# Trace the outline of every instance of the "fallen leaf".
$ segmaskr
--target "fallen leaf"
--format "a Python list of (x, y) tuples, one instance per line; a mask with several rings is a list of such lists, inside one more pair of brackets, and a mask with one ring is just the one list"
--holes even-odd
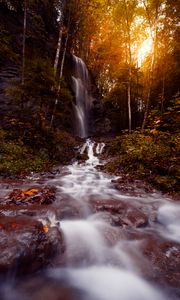
[(24, 190), (23, 193), (25, 196), (32, 196), (32, 195), (37, 193), (40, 191), (37, 189), (31, 189), (29, 190)]
[(46, 232), (46, 234), (49, 230), (49, 229), (47, 225), (44, 225), (43, 228), (44, 232)]

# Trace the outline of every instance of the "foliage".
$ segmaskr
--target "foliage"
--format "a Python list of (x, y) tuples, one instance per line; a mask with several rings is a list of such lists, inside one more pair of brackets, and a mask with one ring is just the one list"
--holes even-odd
[(156, 106), (156, 108), (152, 109), (149, 115), (148, 120), (148, 125), (151, 129), (152, 128), (166, 132), (167, 131), (173, 133), (178, 133), (179, 131), (180, 119), (179, 121), (180, 105), (180, 97), (178, 92), (176, 95), (172, 97), (173, 98), (167, 102), (169, 103), (165, 103), (164, 107), (160, 109)]
[[(72, 127), (72, 102), (73, 98), (71, 93), (70, 93), (69, 89), (65, 88), (61, 88), (61, 90), (58, 98), (59, 100), (57, 105), (57, 109), (55, 114), (55, 118), (54, 125), (56, 127), (63, 128), (61, 129), (65, 128), (70, 131), (71, 131)], [(59, 122), (59, 126), (58, 124)]]
[(170, 133), (157, 131), (157, 130), (147, 130), (142, 133), (139, 131), (135, 131), (131, 134), (124, 133), (122, 136), (116, 138), (114, 142), (110, 144), (109, 154), (114, 156), (115, 160), (107, 164), (106, 168), (112, 172), (117, 172), (123, 169), (127, 173), (129, 173), (138, 178), (144, 179), (167, 191), (178, 191), (178, 184), (180, 177), (180, 168), (178, 168), (178, 159), (177, 154), (180, 150), (180, 136), (177, 134), (172, 136)]
[(54, 159), (55, 159), (65, 164), (71, 160), (69, 159), (73, 159), (74, 155), (74, 149), (77, 144), (74, 138), (69, 133), (64, 131), (56, 130), (54, 134), (54, 142), (55, 140), (54, 149), (55, 147), (54, 155)]
[[(112, 94), (112, 90), (116, 89), (116, 93), (120, 107), (127, 105), (129, 95), (132, 106), (132, 128), (142, 124), (142, 114), (149, 101), (148, 118), (160, 116), (162, 112), (166, 115), (173, 104), (171, 100), (177, 94), (179, 87), (179, 28), (179, 6), (173, 1), (162, 0), (158, 1), (144, 0), (146, 1), (128, 0), (109, 1), (105, 0), (98, 1), (72, 0), (68, 1), (48, 0), (43, 1), (37, 0), (27, 1), (28, 6), (27, 13), (26, 54), (34, 64), (34, 56), (38, 60), (47, 60), (52, 66), (52, 61), (49, 57), (54, 58), (60, 24), (63, 30), (62, 43), (60, 56), (61, 60), (66, 34), (69, 33), (68, 50), (85, 59), (103, 96), (108, 99), (104, 106), (106, 113), (114, 118), (116, 108)], [(42, 105), (49, 98), (51, 103), (54, 91), (49, 87), (49, 78), (45, 77), (47, 88), (39, 80), (42, 74), (37, 72), (38, 79), (34, 76), (30, 79), (35, 70), (27, 70), (33, 67), (26, 57), (27, 85), (14, 91), (16, 98), (20, 97), (20, 102)], [(11, 38), (18, 33), (23, 29), (17, 28), (16, 32), (9, 31), (5, 25), (1, 48), (2, 56), (13, 56), (11, 45), (16, 43)], [(9, 11), (9, 15), (18, 17), (22, 27), (24, 5), (23, 1), (10, 0), (10, 1), (3, 0), (2, 5)], [(69, 127), (66, 117), (69, 113), (70, 103), (63, 112), (59, 111), (59, 117)], [(117, 124), (118, 131), (128, 126), (127, 121), (128, 110), (124, 107), (124, 115), (123, 126)], [(152, 39), (152, 47), (147, 51), (140, 48), (148, 39)], [(60, 10), (63, 15), (62, 23), (58, 24), (58, 16)], [(117, 92), (116, 85), (126, 88), (122, 98), (122, 87)], [(141, 101), (141, 113), (136, 109)], [(141, 64), (138, 57), (141, 49)], [(19, 39), (17, 45), (23, 44)], [(154, 125), (147, 122), (150, 127)], [(31, 90), (32, 86), (32, 97), (30, 97)], [(50, 74), (48, 70), (45, 75)], [(128, 86), (130, 94), (128, 94)]]
[[(34, 132), (34, 128), (29, 129), (28, 135), (24, 136), (18, 139), (14, 138), (13, 132), (9, 131), (0, 130), (0, 175), (9, 174), (27, 174), (32, 171), (38, 172), (44, 170), (48, 168), (54, 164), (65, 164), (71, 160), (74, 156), (74, 147), (76, 143), (73, 137), (69, 134), (65, 132), (58, 131), (54, 132), (50, 131), (43, 134), (42, 132)], [(16, 132), (17, 135), (17, 129)]]
[[(71, 20), (69, 29), (73, 37), (70, 41), (69, 49), (73, 49), (74, 52), (85, 58), (103, 95), (109, 98), (109, 104), (111, 97), (111, 91), (117, 83), (120, 74), (123, 73), (123, 69), (129, 70), (129, 77), (126, 75), (126, 89), (127, 87), (127, 82), (133, 81), (133, 86), (129, 83), (129, 89), (132, 95), (131, 99), (137, 108), (139, 100), (141, 103), (141, 112), (146, 109), (148, 115), (157, 109), (157, 114), (161, 114), (162, 108), (167, 112), (172, 98), (179, 90), (179, 55), (180, 51), (179, 44), (179, 5), (173, 1), (164, 1), (166, 0), (154, 1), (149, 0), (141, 1), (132, 0), (134, 1), (125, 0), (111, 1), (101, 0), (98, 5), (97, 1), (72, 0), (68, 2), (65, 13), (66, 19), (65, 26), (67, 26), (67, 19), (70, 14)], [(141, 123), (142, 125), (142, 114), (133, 114), (132, 121), (135, 127)], [(137, 73), (136, 81), (130, 77), (135, 75), (131, 73), (133, 69)], [(126, 93), (122, 103), (128, 100), (128, 93)], [(148, 50), (148, 41), (151, 41), (151, 45)], [(114, 103), (112, 103), (112, 115), (114, 108)], [(121, 77), (121, 84), (125, 83)], [(137, 96), (134, 97), (135, 92)], [(145, 121), (143, 125), (147, 124)]]
[(15, 53), (14, 52), (12, 48), (12, 38), (9, 32), (5, 29), (3, 25), (0, 24), (0, 63), (1, 63), (5, 60), (9, 59), (10, 60), (16, 60), (17, 58), (17, 54)]
[(3, 137), (7, 135), (4, 132), (3, 135), (1, 133), (0, 140), (0, 174), (17, 174), (21, 173), (25, 174), (30, 172), (33, 171), (39, 171), (43, 169), (44, 165), (48, 163), (49, 162), (39, 155), (34, 153), (33, 152), (33, 151), (24, 145), (21, 140), (13, 141), (8, 141)]
[[(118, 132), (127, 128), (128, 128), (128, 115), (127, 92), (127, 88), (128, 74), (127, 70), (122, 70), (119, 74), (117, 81), (107, 95), (103, 100), (105, 112), (107, 117), (111, 122), (111, 124), (113, 131)], [(137, 90), (137, 78), (141, 74), (134, 69), (132, 69), (131, 86), (131, 102), (132, 116), (133, 120), (132, 127), (135, 128), (141, 126), (141, 123), (143, 115), (141, 107), (141, 102), (140, 96), (142, 88), (139, 83)]]
[(21, 81), (14, 81), (11, 86), (7, 90), (7, 95), (13, 97), (17, 102), (23, 106), (27, 106), (29, 109), (32, 105), (40, 108), (38, 109), (41, 110), (43, 106), (48, 104), (52, 102), (55, 97), (55, 94), (52, 88), (55, 83), (53, 73), (53, 69), (51, 66), (49, 61), (40, 58), (36, 58), (30, 61), (32, 62), (27, 62), (25, 73), (26, 79), (24, 84), (21, 83)]
[[(55, 81), (52, 67), (58, 36), (60, 24), (63, 30), (60, 58), (61, 60), (67, 32), (69, 35), (68, 50), (84, 58), (88, 65), (99, 89), (104, 99), (103, 103), (104, 107), (105, 117), (111, 120), (112, 128), (116, 133), (128, 127), (128, 109), (127, 104), (129, 87), (131, 99), (133, 128), (141, 126), (143, 111), (149, 98), (149, 106), (147, 124), (148, 130), (141, 133), (136, 131), (131, 135), (125, 134), (112, 143), (110, 152), (116, 157), (116, 163), (108, 166), (113, 170), (123, 167), (125, 171), (134, 173), (140, 177), (150, 178), (154, 183), (164, 186), (169, 189), (171, 185), (176, 189), (179, 177), (176, 164), (179, 141), (178, 135), (179, 85), (180, 68), (179, 61), (180, 46), (179, 41), (179, 5), (176, 1), (164, 0), (156, 1), (148, 0), (142, 1), (116, 0), (72, 0), (68, 1), (48, 0), (32, 0), (27, 2), (27, 18), (25, 60), (25, 82), (21, 84), (21, 78), (16, 82), (12, 83), (7, 92), (20, 108), (20, 113), (14, 115), (14, 110), (7, 115), (7, 132), (1, 132), (1, 166), (4, 173), (12, 168), (15, 173), (19, 171), (13, 169), (35, 169), (35, 161), (39, 169), (45, 162), (57, 160), (65, 164), (72, 156), (75, 143), (67, 131), (71, 130), (72, 95), (63, 77), (60, 92), (58, 92), (59, 82)], [(0, 62), (9, 61), (18, 61), (19, 74), (21, 65), (24, 1), (10, 0), (2, 0), (0, 5), (2, 9), (0, 25)], [(143, 49), (141, 63), (137, 60), (142, 45), (148, 39), (152, 39), (152, 46), (147, 52)], [(50, 119), (55, 110), (55, 118), (52, 131), (49, 127)], [(62, 23), (58, 24), (58, 16), (60, 9), (64, 16)], [(55, 99), (57, 104), (54, 110)]]

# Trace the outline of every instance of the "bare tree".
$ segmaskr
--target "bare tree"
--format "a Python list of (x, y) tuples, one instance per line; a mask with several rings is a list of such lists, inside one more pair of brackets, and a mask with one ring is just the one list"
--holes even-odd
[(125, 12), (126, 25), (127, 37), (127, 48), (129, 64), (128, 71), (128, 87), (127, 91), (128, 95), (128, 112), (129, 128), (129, 132), (131, 132), (132, 126), (132, 120), (131, 103), (131, 82), (132, 72), (131, 67), (132, 61), (131, 44), (131, 33), (130, 22), (128, 13), (128, 9), (126, 0), (124, 0)]
[[(146, 12), (146, 15), (150, 30), (152, 42), (153, 42), (152, 49), (150, 66), (149, 73), (149, 81), (148, 85), (146, 102), (145, 109), (144, 117), (142, 127), (143, 130), (145, 128), (149, 111), (150, 99), (153, 81), (153, 77), (155, 60), (156, 51), (157, 37), (157, 29), (159, 12), (160, 2), (162, 1), (157, 0), (153, 3), (155, 3), (154, 15), (152, 12), (150, 8), (145, 0), (143, 0), (143, 4)], [(155, 15), (154, 16), (154, 17), (151, 16)]]
[(25, 54), (26, 38), (27, 22), (27, 0), (24, 0), (24, 17), (23, 32), (23, 41), (22, 56), (22, 85), (24, 85), (25, 73)]
[(58, 43), (57, 45), (55, 58), (54, 65), (54, 75), (56, 78), (57, 71), (59, 60), (61, 48), (62, 41), (63, 27), (63, 12), (65, 4), (65, 0), (63, 1), (62, 1), (60, 9), (59, 24), (59, 34)]

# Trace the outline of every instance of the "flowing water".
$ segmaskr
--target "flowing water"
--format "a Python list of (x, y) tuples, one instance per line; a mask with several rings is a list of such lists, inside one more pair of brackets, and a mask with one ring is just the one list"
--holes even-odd
[(75, 95), (76, 101), (74, 105), (73, 103), (75, 121), (74, 119), (75, 127), (74, 125), (75, 131), (75, 135), (80, 136), (78, 137), (84, 138), (88, 136), (89, 113), (91, 101), (91, 97), (89, 93), (89, 83), (90, 83), (88, 71), (86, 66), (82, 59), (74, 55), (73, 56), (74, 65), (75, 69), (74, 74), (72, 77), (73, 83), (72, 87)]
[[(98, 155), (102, 153), (104, 147), (103, 143), (98, 144), (88, 139), (80, 150), (81, 154), (87, 151), (89, 159), (84, 163), (79, 164), (76, 162), (62, 169), (53, 178), (45, 179), (44, 184), (49, 184), (57, 187), (55, 209), (65, 200), (64, 204), (77, 209), (79, 215), (56, 220), (50, 218), (51, 226), (59, 226), (63, 232), (65, 241), (66, 249), (64, 256), (55, 262), (53, 267), (48, 269), (39, 275), (19, 281), (14, 280), (3, 284), (0, 291), (2, 300), (101, 300), (159, 300), (178, 299), (179, 290), (170, 288), (168, 284), (158, 283), (158, 277), (154, 277), (154, 270), (151, 262), (143, 253), (143, 246), (149, 237), (153, 236), (152, 243), (157, 239), (174, 242), (175, 246), (169, 245), (164, 254), (167, 259), (173, 259), (172, 254), (176, 255), (180, 248), (176, 248), (180, 241), (180, 206), (169, 199), (158, 193), (147, 193), (140, 189), (134, 195), (121, 192), (113, 187), (112, 179), (116, 178), (97, 170), (96, 166), (104, 162), (99, 161)], [(109, 199), (125, 203), (143, 211), (148, 217), (148, 224), (143, 228), (138, 228), (126, 226), (113, 226), (109, 221), (109, 215), (104, 212), (94, 212), (92, 205), (95, 200), (99, 203), (109, 201)], [(28, 182), (39, 185), (39, 179), (32, 176)]]

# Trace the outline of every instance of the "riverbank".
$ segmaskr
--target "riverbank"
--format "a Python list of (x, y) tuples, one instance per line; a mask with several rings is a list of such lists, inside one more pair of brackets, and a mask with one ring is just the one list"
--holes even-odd
[(0, 130), (0, 176), (5, 177), (15, 177), (24, 178), (22, 177), (28, 175), (32, 172), (48, 171), (52, 169), (54, 165), (65, 165), (69, 163), (74, 158), (75, 154), (75, 147), (79, 144), (76, 140), (72, 135), (67, 132), (63, 130), (56, 130), (44, 129), (43, 132), (33, 127), (29, 128), (29, 130), (23, 129), (21, 131), (21, 135), (19, 131), (16, 132), (16, 128), (12, 130), (12, 124), (10, 130)]
[[(172, 196), (177, 200), (179, 196), (180, 167), (178, 164), (178, 154), (180, 150), (180, 138), (178, 134), (171, 135), (163, 132), (154, 133), (148, 130), (143, 133), (135, 131), (130, 135), (127, 132), (119, 136), (107, 138), (96, 138), (97, 142), (99, 140), (106, 143), (103, 151), (102, 158), (107, 162), (99, 169), (114, 175), (121, 176), (121, 180), (119, 180), (119, 185), (122, 189), (126, 189), (126, 186), (134, 186), (138, 180), (138, 185), (141, 184), (143, 188), (149, 190), (154, 188), (162, 192)], [(86, 154), (81, 155), (77, 154), (77, 149), (83, 141), (75, 138), (70, 134), (64, 131), (50, 131), (45, 133), (41, 136), (37, 133), (33, 136), (29, 137), (29, 146), (27, 140), (23, 141), (26, 137), (15, 139), (12, 131), (0, 130), (1, 153), (0, 160), (0, 173), (1, 179), (14, 179), (19, 178), (20, 180), (32, 172), (47, 172), (52, 170), (54, 166), (64, 165), (68, 164), (75, 158), (80, 161), (84, 161), (88, 158)]]
[(114, 138), (106, 139), (106, 145), (104, 154), (104, 158), (107, 162), (102, 168), (103, 170), (116, 175), (121, 175), (124, 179), (124, 183), (131, 183), (137, 180), (141, 180), (148, 185), (168, 194), (172, 194), (176, 197), (178, 196), (179, 190), (180, 169), (178, 155), (180, 148), (180, 138), (179, 134), (173, 134), (162, 132), (157, 132), (148, 130), (143, 132), (135, 131), (131, 134), (125, 133)]

